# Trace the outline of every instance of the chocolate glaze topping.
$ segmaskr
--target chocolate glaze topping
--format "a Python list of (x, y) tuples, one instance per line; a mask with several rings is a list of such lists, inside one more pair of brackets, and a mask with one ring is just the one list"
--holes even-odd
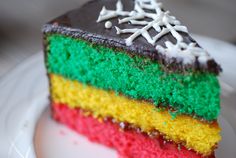
[[(104, 45), (112, 48), (124, 50), (133, 55), (138, 55), (149, 58), (154, 61), (156, 61), (162, 65), (164, 65), (165, 70), (177, 71), (181, 71), (191, 70), (195, 71), (208, 72), (218, 74), (221, 72), (221, 67), (212, 59), (208, 61), (205, 65), (200, 64), (197, 59), (194, 64), (184, 64), (179, 62), (175, 59), (166, 60), (165, 56), (157, 52), (154, 46), (150, 44), (141, 36), (136, 39), (131, 46), (127, 46), (124, 39), (130, 36), (127, 34), (123, 34), (117, 35), (116, 31), (113, 27), (118, 25), (120, 29), (131, 28), (133, 25), (125, 24), (119, 25), (117, 19), (110, 19), (113, 25), (112, 29), (105, 29), (105, 21), (98, 23), (96, 21), (100, 13), (102, 7), (105, 6), (109, 9), (115, 9), (115, 4), (118, 0), (94, 0), (87, 3), (80, 8), (71, 11), (51, 21), (44, 25), (43, 30), (45, 34), (57, 33), (61, 34), (75, 38), (79, 38), (93, 43), (98, 44)], [(175, 44), (176, 40), (171, 34), (166, 34), (161, 38), (157, 41), (157, 45), (165, 46), (164, 42), (167, 40)], [(124, 10), (132, 10), (134, 6), (133, 0), (121, 0), (124, 5)], [(188, 44), (192, 42), (195, 43), (197, 42), (187, 33), (180, 32), (184, 40), (184, 42)], [(151, 30), (149, 35), (153, 36), (157, 33)]]

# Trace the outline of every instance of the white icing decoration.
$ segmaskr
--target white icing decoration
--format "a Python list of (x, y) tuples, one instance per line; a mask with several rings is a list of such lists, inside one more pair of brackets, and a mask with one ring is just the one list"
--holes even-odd
[[(184, 64), (190, 64), (194, 63), (197, 59), (203, 65), (207, 63), (211, 58), (207, 52), (202, 48), (196, 46), (196, 43), (192, 43), (188, 44), (183, 41), (183, 38), (179, 32), (184, 32), (188, 33), (187, 27), (182, 25), (174, 16), (171, 16), (169, 11), (163, 11), (162, 7), (162, 3), (161, 3), (156, 0), (134, 0), (134, 9), (130, 11), (124, 11), (122, 1), (118, 0), (116, 4), (116, 10), (109, 10), (103, 7), (97, 20), (97, 22), (101, 22), (109, 19), (119, 17), (123, 17), (122, 19), (118, 19), (119, 24), (127, 23), (131, 25), (142, 26), (138, 28), (125, 29), (121, 29), (115, 25), (115, 28), (118, 34), (131, 34), (125, 41), (127, 46), (130, 46), (137, 37), (141, 36), (147, 40), (147, 42), (155, 46), (159, 53), (163, 54), (169, 58), (175, 58), (178, 62), (182, 62)], [(160, 45), (156, 45), (157, 40), (158, 40), (167, 33), (171, 33), (171, 34), (176, 40), (176, 44), (169, 41), (165, 41), (165, 47)], [(149, 31), (152, 27), (158, 33), (153, 37), (150, 36)], [(105, 25), (106, 29), (108, 25), (106, 21)], [(152, 20), (149, 21), (145, 21), (147, 18)]]
[(112, 23), (109, 21), (108, 20), (105, 24), (105, 28), (108, 29), (110, 29), (112, 27)]

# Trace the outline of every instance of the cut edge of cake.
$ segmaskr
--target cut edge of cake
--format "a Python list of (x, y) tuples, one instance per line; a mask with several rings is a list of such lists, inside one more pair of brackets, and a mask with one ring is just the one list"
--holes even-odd
[[(55, 34), (70, 37), (74, 39), (84, 40), (94, 45), (102, 45), (112, 49), (126, 53), (130, 56), (137, 56), (147, 58), (161, 65), (162, 70), (168, 74), (177, 73), (184, 75), (194, 73), (199, 74), (203, 73), (212, 74), (216, 76), (222, 71), (221, 68), (210, 55), (195, 42), (188, 33), (186, 28), (177, 20), (161, 7), (163, 5), (155, 0), (136, 0), (132, 1), (114, 0), (113, 3), (106, 0), (90, 1), (79, 9), (76, 9), (61, 16), (43, 26), (45, 57), (45, 61), (50, 81), (51, 93), (53, 96), (53, 91), (58, 91), (56, 86), (52, 87), (54, 83), (51, 76), (63, 75), (61, 77), (70, 82), (69, 86), (62, 87), (74, 86), (71, 82), (77, 82), (85, 86), (95, 86), (85, 83), (81, 83), (74, 79), (62, 74), (56, 74), (49, 70), (48, 57), (49, 46), (48, 37)], [(107, 144), (98, 139), (103, 136), (98, 134), (93, 136), (88, 133), (90, 131), (83, 131), (84, 126), (78, 127), (78, 124), (84, 121), (89, 120), (98, 126), (100, 125), (105, 127), (107, 123), (111, 127), (121, 129), (115, 132), (120, 131), (121, 137), (126, 134), (133, 131), (122, 126), (127, 123), (122, 121), (118, 121), (119, 126), (114, 125), (109, 123), (109, 120), (101, 118), (101, 113), (95, 115), (95, 111), (89, 112), (88, 108), (81, 109), (80, 105), (72, 103), (62, 96), (58, 95), (56, 96), (63, 99), (57, 99), (51, 95), (51, 100), (54, 118), (60, 122), (65, 124), (76, 131), (85, 135), (92, 140), (106, 145), (112, 147), (112, 144)], [(203, 148), (199, 153), (192, 149), (183, 147), (183, 150), (179, 150), (178, 140), (172, 144), (172, 140), (167, 138), (166, 134), (159, 131), (164, 137), (159, 139), (167, 139), (163, 141), (169, 141), (166, 146), (162, 146), (158, 138), (148, 138), (149, 143), (157, 143), (164, 154), (166, 149), (173, 149), (179, 157), (183, 154), (194, 157), (214, 157), (214, 151), (220, 139), (220, 129), (216, 121), (211, 122), (197, 119), (201, 123), (206, 123), (206, 125), (217, 130), (216, 135), (217, 139), (216, 144), (212, 145), (211, 152), (204, 152)], [(163, 31), (163, 27), (154, 25), (156, 21), (150, 26), (157, 31), (159, 30), (163, 35), (156, 35), (152, 37), (146, 32), (149, 30), (141, 30), (137, 28), (126, 28), (129, 23), (136, 25), (149, 25), (150, 21), (140, 21), (140, 19), (151, 18), (154, 20), (159, 19), (153, 12), (147, 13), (148, 9), (153, 10), (163, 18), (161, 22), (167, 29)], [(87, 6), (96, 6), (95, 11), (89, 15), (85, 15), (84, 19), (90, 18), (93, 22), (86, 22), (80, 26), (81, 21), (76, 21), (76, 16), (83, 17), (77, 13), (84, 12)], [(143, 132), (136, 134), (136, 138), (145, 139), (148, 133)], [(130, 156), (123, 153), (122, 145), (115, 147), (122, 156)], [(63, 122), (63, 109), (68, 112), (67, 116), (72, 118), (66, 118)], [(88, 24), (93, 26), (87, 30), (85, 28)], [(181, 113), (178, 117), (189, 117)], [(187, 55), (182, 53), (188, 53), (188, 59), (182, 58)], [(126, 11), (126, 3), (131, 11)], [(149, 149), (143, 149), (144, 155)], [(180, 55), (174, 53), (171, 51), (178, 51)], [(120, 92), (114, 91), (118, 97)], [(136, 99), (129, 96), (128, 100)], [(96, 28), (102, 33), (96, 33)], [(126, 33), (131, 33), (131, 36), (127, 36)], [(73, 122), (76, 117), (78, 122)], [(126, 23), (124, 27), (119, 25)], [(158, 106), (159, 112), (163, 112)], [(129, 151), (129, 154), (136, 154)], [(99, 91), (101, 87), (96, 87)], [(163, 126), (167, 125), (163, 121)], [(61, 104), (61, 113), (59, 107)], [(137, 101), (143, 102), (141, 99)], [(120, 19), (115, 19), (119, 16)], [(135, 150), (139, 149), (136, 146)], [(111, 90), (105, 89), (109, 92)], [(141, 130), (143, 129), (138, 126)]]

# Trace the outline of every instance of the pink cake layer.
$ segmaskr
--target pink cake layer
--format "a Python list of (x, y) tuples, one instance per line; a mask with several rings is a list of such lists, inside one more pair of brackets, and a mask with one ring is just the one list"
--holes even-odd
[(70, 109), (67, 105), (63, 104), (59, 104), (53, 103), (52, 107), (53, 113), (53, 118), (61, 123), (66, 125), (77, 132), (87, 137), (90, 141), (99, 143), (108, 146), (118, 151), (119, 157), (126, 158), (201, 158), (201, 155), (199, 155), (192, 150), (188, 150), (182, 146), (180, 148), (172, 142), (168, 142), (164, 141), (161, 137), (157, 138), (152, 138), (145, 134), (139, 132), (139, 133), (134, 130), (121, 130), (121, 129), (118, 123), (114, 123), (111, 121), (100, 121), (92, 116), (88, 116), (84, 114), (82, 110), (78, 109)]

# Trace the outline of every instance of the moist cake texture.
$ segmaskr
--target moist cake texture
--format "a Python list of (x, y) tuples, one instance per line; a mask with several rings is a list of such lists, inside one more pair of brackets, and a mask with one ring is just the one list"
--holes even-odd
[(87, 137), (91, 140), (113, 148), (123, 157), (184, 157), (214, 157), (214, 152), (220, 139), (220, 128), (217, 121), (220, 111), (220, 86), (217, 78), (222, 69), (216, 62), (189, 34), (187, 28), (167, 11), (163, 9), (162, 5), (159, 1), (153, 0), (98, 0), (89, 2), (77, 9), (71, 11), (45, 24), (43, 28), (45, 57), (45, 62), (50, 83), (50, 95), (53, 118)]
[(50, 49), (48, 52), (48, 69), (50, 73), (61, 74), (67, 78), (107, 90), (113, 90), (133, 98), (143, 100), (147, 100), (158, 106), (160, 105), (164, 107), (169, 106), (174, 109), (179, 113), (192, 114), (210, 121), (214, 120), (217, 118), (220, 109), (219, 104), (219, 85), (216, 75), (210, 73), (190, 72), (181, 73), (175, 72), (165, 72), (159, 63), (151, 61), (150, 59), (137, 56), (132, 57), (122, 51), (118, 51), (99, 45), (91, 45), (87, 42), (59, 35), (50, 35), (47, 40), (50, 44)]

